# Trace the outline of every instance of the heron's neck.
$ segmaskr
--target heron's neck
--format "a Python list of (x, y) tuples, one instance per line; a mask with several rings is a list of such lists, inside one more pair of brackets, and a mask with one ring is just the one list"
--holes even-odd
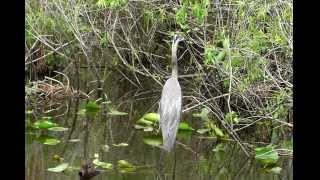
[(178, 73), (177, 58), (177, 45), (179, 44), (175, 43), (174, 43), (172, 47), (172, 77), (176, 78), (178, 77)]

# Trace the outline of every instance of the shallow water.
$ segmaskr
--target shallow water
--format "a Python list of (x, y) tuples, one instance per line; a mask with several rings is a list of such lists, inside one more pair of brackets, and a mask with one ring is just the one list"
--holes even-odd
[[(136, 90), (129, 85), (120, 84), (119, 81), (109, 80), (109, 86), (105, 87), (105, 91), (112, 92), (111, 104), (116, 104), (119, 111), (129, 112), (127, 116), (110, 116), (102, 112), (95, 118), (88, 121), (89, 126), (87, 131), (85, 127), (86, 118), (78, 115), (73, 128), (72, 127), (75, 115), (74, 111), (76, 100), (67, 99), (60, 104), (67, 104), (57, 111), (53, 111), (46, 114), (38, 114), (38, 116), (52, 116), (55, 122), (64, 127), (68, 127), (69, 131), (57, 132), (42, 131), (40, 134), (52, 136), (62, 141), (56, 145), (45, 145), (33, 139), (35, 135), (30, 131), (26, 131), (26, 159), (25, 163), (26, 173), (26, 179), (31, 180), (38, 180), (40, 179), (51, 180), (79, 179), (78, 169), (66, 171), (62, 173), (55, 173), (47, 171), (48, 168), (52, 168), (64, 162), (76, 168), (80, 167), (87, 155), (89, 159), (94, 159), (94, 154), (99, 154), (99, 160), (105, 162), (113, 164), (113, 170), (107, 170), (92, 179), (100, 180), (105, 179), (121, 180), (128, 179), (142, 179), (146, 180), (155, 179), (162, 179), (207, 180), (211, 179), (224, 180), (261, 180), (292, 179), (292, 161), (289, 159), (282, 159), (279, 165), (283, 168), (280, 175), (265, 172), (253, 158), (247, 158), (235, 142), (223, 142), (225, 151), (214, 152), (213, 149), (219, 144), (216, 139), (207, 139), (194, 132), (187, 134), (179, 133), (175, 148), (175, 152), (169, 154), (160, 148), (144, 143), (144, 138), (153, 137), (152, 132), (145, 132), (134, 128), (135, 123), (143, 114), (153, 111), (157, 109), (156, 103), (159, 98), (160, 91), (152, 92), (146, 96), (148, 91), (138, 95), (141, 91)], [(137, 168), (131, 172), (122, 172), (117, 166), (118, 160), (126, 160)], [(192, 117), (191, 113), (187, 113), (182, 116), (193, 128), (199, 128), (199, 120)], [(38, 109), (50, 109), (50, 100)], [(112, 144), (127, 143), (129, 146), (117, 147)], [(55, 154), (65, 159), (60, 161), (54, 158)], [(74, 142), (69, 142), (69, 139), (77, 139), (80, 141)], [(109, 151), (104, 150), (105, 145), (109, 146)], [(85, 102), (83, 99), (80, 103), (80, 108)], [(64, 112), (63, 116), (54, 117)], [(142, 98), (145, 96), (151, 98)], [(69, 111), (65, 112), (67, 108)]]

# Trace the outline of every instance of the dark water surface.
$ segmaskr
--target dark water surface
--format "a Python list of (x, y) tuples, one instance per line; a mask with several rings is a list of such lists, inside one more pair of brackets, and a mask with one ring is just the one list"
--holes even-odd
[[(139, 180), (170, 179), (174, 178), (178, 180), (252, 180), (261, 180), (292, 179), (292, 160), (282, 159), (279, 165), (283, 168), (280, 175), (265, 172), (253, 158), (247, 158), (235, 142), (230, 142), (223, 143), (224, 151), (220, 151), (216, 152), (212, 151), (219, 143), (214, 139), (209, 139), (203, 138), (195, 132), (188, 134), (180, 134), (177, 139), (175, 153), (168, 154), (161, 149), (144, 143), (144, 138), (149, 138), (153, 136), (152, 132), (145, 132), (134, 128), (135, 122), (144, 114), (150, 112), (156, 112), (157, 106), (157, 102), (160, 97), (160, 90), (152, 91), (141, 91), (134, 87), (116, 79), (108, 79), (108, 86), (103, 87), (107, 93), (112, 103), (119, 111), (123, 111), (129, 114), (125, 116), (111, 116), (106, 114), (105, 111), (100, 112), (96, 118), (86, 121), (86, 118), (80, 115), (75, 118), (75, 106), (76, 102), (75, 98), (61, 101), (59, 110), (37, 115), (39, 116), (52, 116), (55, 122), (61, 126), (69, 128), (68, 131), (60, 132), (41, 131), (41, 135), (51, 136), (62, 141), (56, 145), (45, 145), (34, 139), (35, 136), (39, 136), (39, 132), (26, 131), (26, 166), (26, 179), (31, 180), (63, 180), (70, 179), (74, 180), (79, 179), (78, 170), (85, 158), (93, 159), (95, 154), (99, 154), (99, 160), (105, 162), (113, 164), (113, 170), (107, 170), (92, 179), (100, 180), (104, 179), (117, 180)], [(56, 166), (66, 161), (71, 166), (75, 168), (74, 170), (67, 170), (62, 173), (53, 173), (46, 170)], [(131, 172), (121, 172), (117, 165), (119, 160), (124, 160), (134, 165), (137, 168)], [(199, 120), (192, 117), (191, 112), (183, 114), (183, 118), (194, 128), (199, 128)], [(38, 109), (42, 111), (54, 108), (56, 103), (46, 99)], [(129, 146), (117, 147), (112, 144), (126, 143)], [(86, 100), (80, 100), (79, 109), (85, 104)], [(60, 161), (54, 158), (56, 154), (57, 155), (64, 158)], [(75, 142), (69, 142), (69, 139), (79, 139)], [(89, 125), (86, 131), (85, 124), (87, 121)], [(104, 149), (107, 144), (110, 150)], [(27, 109), (32, 108), (27, 105)]]

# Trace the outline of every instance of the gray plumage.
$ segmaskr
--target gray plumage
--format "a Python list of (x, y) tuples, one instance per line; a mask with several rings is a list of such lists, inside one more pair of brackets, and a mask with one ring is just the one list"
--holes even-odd
[(172, 45), (172, 75), (166, 82), (163, 88), (161, 97), (159, 110), (160, 118), (160, 125), (162, 133), (163, 139), (163, 146), (166, 151), (170, 152), (174, 145), (179, 124), (180, 120), (182, 100), (181, 88), (178, 81), (177, 59), (176, 55), (178, 43), (184, 39), (175, 36)]

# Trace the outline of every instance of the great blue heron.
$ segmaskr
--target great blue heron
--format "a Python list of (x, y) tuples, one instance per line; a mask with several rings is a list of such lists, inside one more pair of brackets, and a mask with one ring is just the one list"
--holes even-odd
[(170, 78), (166, 82), (163, 88), (161, 97), (159, 110), (160, 118), (160, 127), (162, 132), (163, 142), (163, 147), (166, 151), (170, 152), (174, 145), (180, 119), (182, 100), (181, 89), (178, 80), (177, 54), (177, 47), (180, 41), (185, 40), (181, 37), (176, 35), (173, 37), (172, 48), (172, 74)]

